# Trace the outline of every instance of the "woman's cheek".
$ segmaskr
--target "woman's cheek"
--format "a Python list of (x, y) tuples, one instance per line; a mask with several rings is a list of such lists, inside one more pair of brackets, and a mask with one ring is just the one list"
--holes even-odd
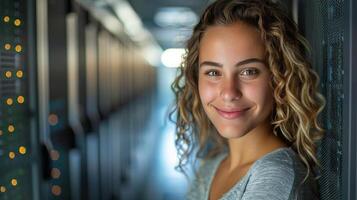
[(261, 83), (263, 84), (248, 86), (244, 88), (244, 93), (246, 98), (254, 102), (259, 108), (260, 109), (265, 109), (270, 110), (271, 105), (272, 107), (273, 98), (271, 88), (265, 83)]
[(206, 105), (215, 99), (216, 94), (216, 84), (212, 83), (208, 82), (210, 81), (200, 80), (199, 85), (199, 92), (201, 100), (204, 105)]

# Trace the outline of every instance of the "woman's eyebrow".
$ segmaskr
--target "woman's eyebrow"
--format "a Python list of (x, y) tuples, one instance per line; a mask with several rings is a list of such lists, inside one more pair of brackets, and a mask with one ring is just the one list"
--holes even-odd
[[(256, 58), (248, 58), (250, 59), (246, 59), (237, 63), (237, 64), (234, 65), (237, 67), (238, 67), (242, 65), (254, 62), (259, 62), (265, 64), (264, 60), (263, 60)], [(211, 61), (205, 61), (203, 62), (198, 66), (202, 67), (204, 65), (212, 66), (217, 67), (223, 67), (223, 64)]]
[(242, 65), (254, 62), (259, 62), (265, 64), (265, 61), (257, 58), (251, 58), (238, 62), (235, 66), (237, 67), (241, 65)]

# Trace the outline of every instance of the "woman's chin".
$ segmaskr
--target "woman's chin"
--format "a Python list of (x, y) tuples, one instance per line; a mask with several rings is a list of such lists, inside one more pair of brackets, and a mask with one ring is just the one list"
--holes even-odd
[(244, 136), (246, 133), (246, 132), (241, 130), (237, 130), (236, 128), (225, 127), (224, 129), (218, 130), (219, 134), (224, 138), (229, 139), (239, 138)]

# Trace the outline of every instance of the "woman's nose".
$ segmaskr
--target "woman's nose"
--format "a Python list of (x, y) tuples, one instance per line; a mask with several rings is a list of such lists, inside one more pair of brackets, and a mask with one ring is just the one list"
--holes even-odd
[(224, 101), (232, 101), (237, 100), (241, 98), (242, 94), (240, 90), (239, 85), (236, 80), (232, 79), (226, 79), (228, 80), (224, 80), (222, 84), (221, 91), (220, 95)]

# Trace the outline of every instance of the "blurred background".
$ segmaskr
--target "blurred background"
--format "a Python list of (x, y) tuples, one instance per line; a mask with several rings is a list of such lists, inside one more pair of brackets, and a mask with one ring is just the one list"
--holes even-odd
[[(10, 0), (0, 0), (0, 200), (102, 200), (137, 199), (174, 200), (183, 199), (189, 183), (183, 175), (174, 169), (177, 163), (175, 144), (174, 125), (168, 121), (167, 114), (173, 101), (170, 85), (174, 78), (185, 47), (185, 43), (204, 8), (213, 1), (200, 0)], [(357, 119), (355, 102), (357, 97), (356, 69), (357, 2), (353, 0), (280, 0), (311, 44), (313, 66), (320, 76), (320, 88), (328, 102), (321, 118), (327, 135), (321, 142), (318, 154), (321, 164), (320, 193), (323, 200), (356, 200), (356, 129)]]

